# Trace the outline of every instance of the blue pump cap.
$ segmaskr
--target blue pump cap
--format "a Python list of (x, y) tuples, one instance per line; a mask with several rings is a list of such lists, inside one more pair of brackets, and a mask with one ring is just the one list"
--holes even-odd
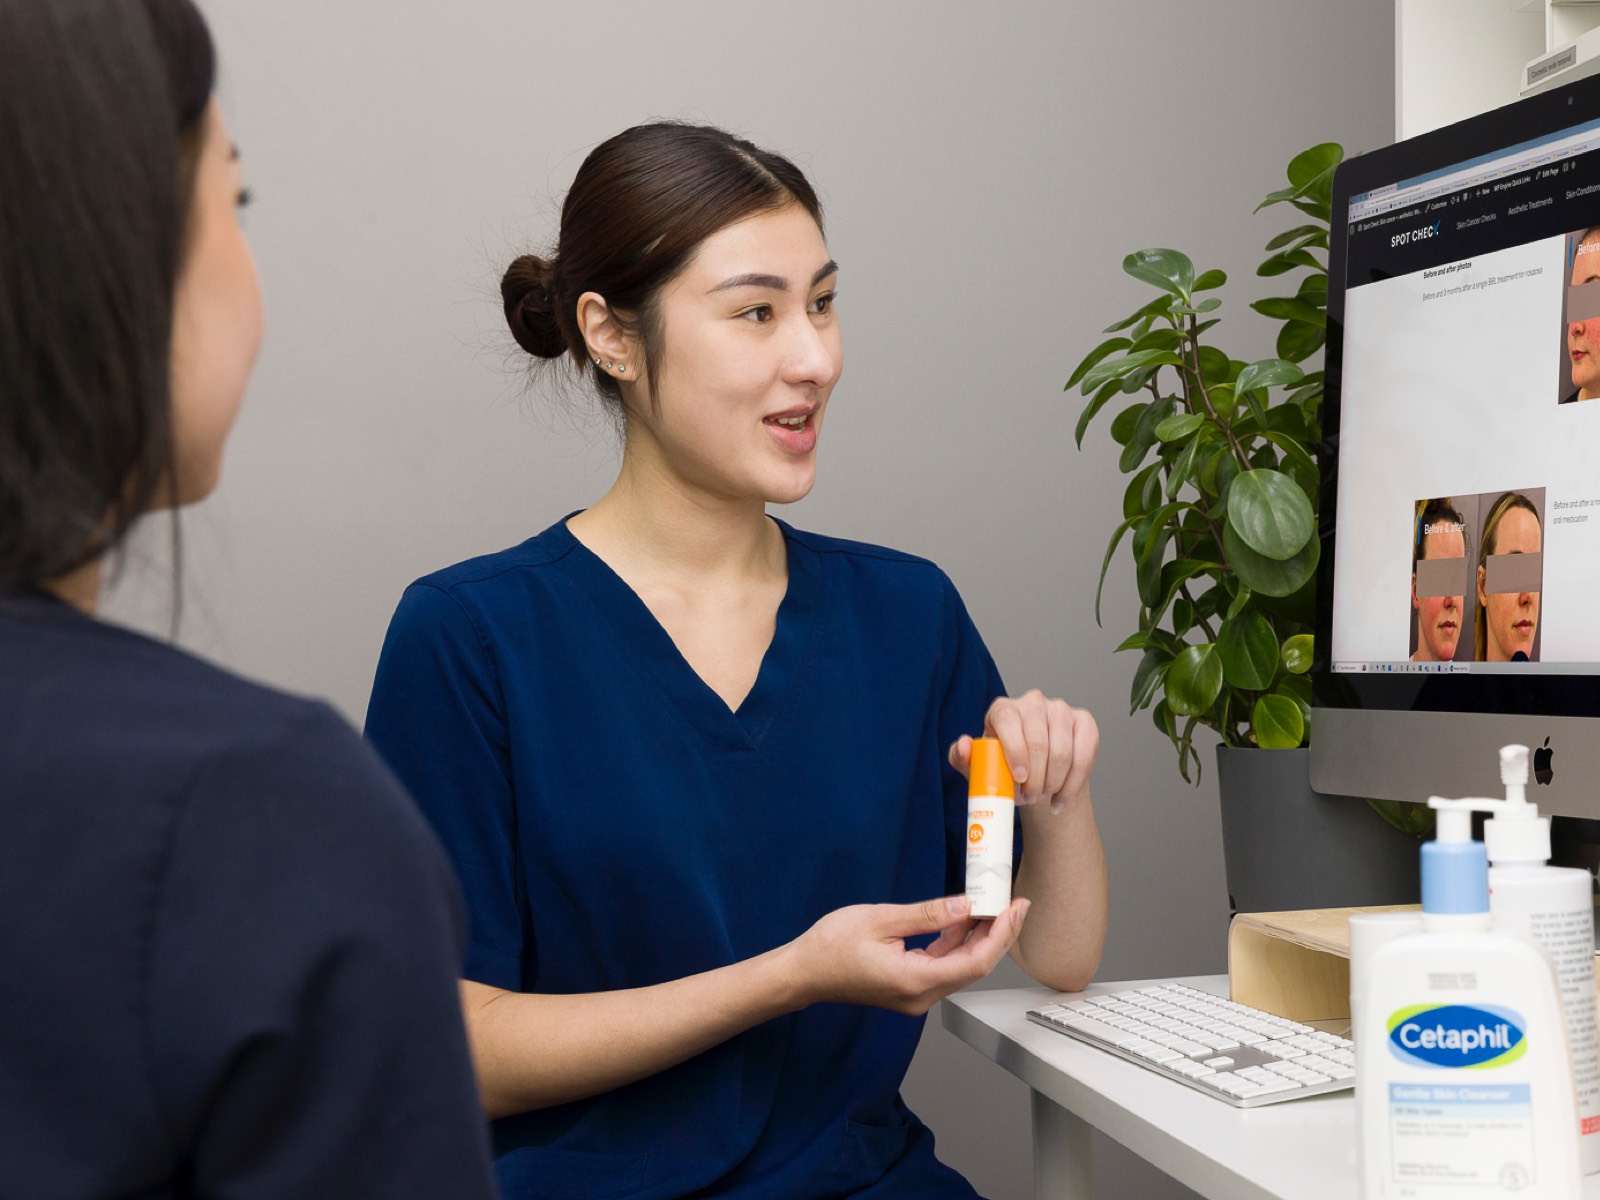
[(1425, 842), (1421, 849), (1422, 905), (1424, 912), (1439, 914), (1480, 914), (1489, 912), (1488, 861), (1484, 844), (1476, 841), (1436, 841)]

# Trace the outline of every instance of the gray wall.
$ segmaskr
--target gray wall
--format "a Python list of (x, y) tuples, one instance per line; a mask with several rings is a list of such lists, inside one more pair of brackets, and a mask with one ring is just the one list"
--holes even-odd
[[(1391, 140), (1394, 22), (1389, 1), (904, 2), (547, 4), (521, 0), (203, 0), (221, 46), (224, 104), (259, 201), (246, 220), (264, 275), (269, 337), (217, 497), (186, 516), (185, 642), (252, 676), (330, 698), (359, 723), (386, 620), (404, 584), (426, 570), (519, 540), (598, 497), (612, 480), (616, 440), (586, 404), (530, 393), (499, 316), (495, 282), (505, 261), (551, 235), (555, 206), (586, 150), (613, 131), (655, 115), (712, 120), (798, 158), (823, 193), (840, 279), (848, 367), (831, 406), (818, 489), (791, 514), (809, 528), (891, 544), (935, 558), (953, 575), (1014, 689), (1036, 685), (1093, 709), (1104, 732), (1094, 796), (1112, 867), (1113, 919), (1101, 978), (1120, 979), (1223, 970), (1226, 903), (1214, 783), (1188, 788), (1145, 714), (1126, 715), (1131, 659), (1110, 653), (1135, 620), (1130, 571), (1119, 562), (1107, 587), (1107, 627), (1093, 623), (1094, 579), (1123, 488), (1103, 419), (1079, 454), (1071, 443), (1079, 404), (1060, 385), (1102, 328), (1145, 297), (1118, 269), (1125, 251), (1172, 244), (1233, 274), (1224, 311), (1241, 325), (1232, 352), (1259, 357), (1271, 347), (1243, 304), (1271, 290), (1252, 270), (1285, 209), (1249, 216), (1293, 152), (1324, 138), (1367, 149)], [(1026, 1092), (1019, 1084), (931, 1025), (906, 1093), (938, 1131), (944, 1154), (996, 1200), (1018, 1200), (1030, 1191)], [(165, 611), (162, 537), (153, 529), (137, 543), (109, 611), (159, 628)], [(1184, 1194), (1103, 1140), (1097, 1154), (1104, 1196)], [(994, 983), (1020, 984), (1009, 965)]]

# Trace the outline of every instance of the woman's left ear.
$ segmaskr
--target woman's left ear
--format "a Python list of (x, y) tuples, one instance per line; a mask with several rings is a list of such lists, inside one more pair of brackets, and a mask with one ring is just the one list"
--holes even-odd
[(591, 362), (606, 373), (619, 378), (630, 378), (632, 351), (632, 341), (626, 335), (606, 301), (597, 292), (584, 292), (576, 304), (577, 323)]

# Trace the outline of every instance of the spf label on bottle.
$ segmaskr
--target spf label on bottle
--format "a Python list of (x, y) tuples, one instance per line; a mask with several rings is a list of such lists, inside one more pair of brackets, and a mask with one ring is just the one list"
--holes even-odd
[(1001, 797), (973, 797), (969, 803), (967, 833), (966, 893), (971, 901), (970, 912), (973, 917), (996, 917), (1006, 909), (1011, 899), (1014, 801)]

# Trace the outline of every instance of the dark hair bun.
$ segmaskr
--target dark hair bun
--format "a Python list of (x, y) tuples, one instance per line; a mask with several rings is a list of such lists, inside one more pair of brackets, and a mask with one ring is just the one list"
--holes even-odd
[(518, 344), (529, 353), (540, 358), (554, 359), (566, 354), (568, 347), (557, 317), (558, 296), (555, 265), (537, 256), (523, 255), (513, 262), (503, 276), (501, 287), (504, 310), (509, 327)]

